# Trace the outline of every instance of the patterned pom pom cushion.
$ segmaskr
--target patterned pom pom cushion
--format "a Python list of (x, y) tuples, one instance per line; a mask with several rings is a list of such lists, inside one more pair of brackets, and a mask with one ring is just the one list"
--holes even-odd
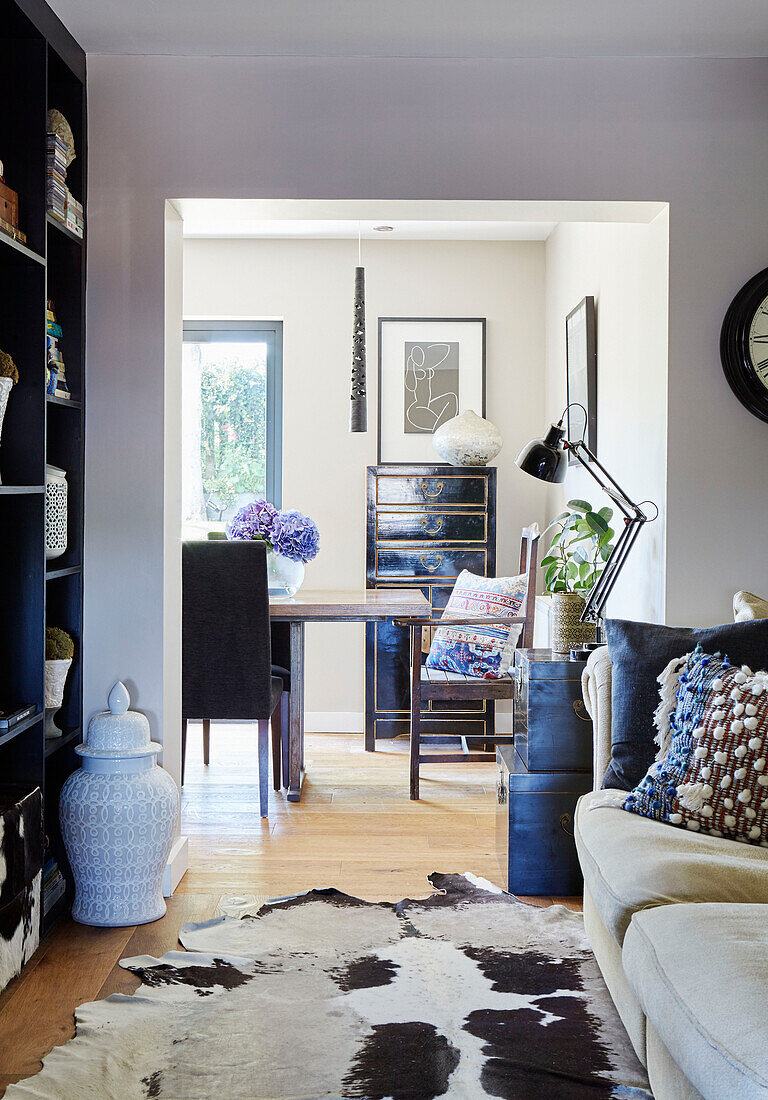
[(693, 653), (672, 662), (659, 678), (661, 700), (655, 716), (659, 754), (644, 778), (622, 803), (625, 810), (687, 829), (768, 847), (768, 672), (730, 665), (727, 658), (709, 655), (697, 648)]
[[(522, 629), (522, 624), (452, 627), (440, 627), (435, 631), (426, 663), (428, 667), (488, 679), (498, 678), (508, 673), (514, 650)], [(520, 615), (527, 593), (527, 575), (523, 574), (512, 578), (488, 578), (475, 575), (465, 570), (459, 575), (441, 621), (452, 618), (507, 617), (514, 618)]]

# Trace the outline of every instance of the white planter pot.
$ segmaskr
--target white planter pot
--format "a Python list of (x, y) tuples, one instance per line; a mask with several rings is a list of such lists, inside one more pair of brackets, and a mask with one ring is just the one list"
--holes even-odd
[(305, 571), (305, 566), (303, 562), (296, 562), (277, 553), (273, 550), (268, 550), (267, 558), (268, 589), (270, 597), (292, 597), (299, 589), (304, 581)]
[(498, 428), (491, 422), (479, 416), (473, 410), (468, 410), (443, 424), (434, 434), (433, 443), (435, 450), (440, 458), (454, 466), (484, 466), (500, 452), (503, 442), (503, 438)]
[(45, 702), (45, 734), (46, 738), (61, 737), (61, 730), (54, 724), (54, 715), (62, 705), (64, 691), (68, 674), (73, 660), (69, 659), (45, 660), (44, 690)]
[[(13, 386), (13, 380), (3, 376), (0, 380), (0, 441), (2, 437), (2, 432), (3, 422), (11, 390)], [(0, 484), (3, 482), (0, 477)]]

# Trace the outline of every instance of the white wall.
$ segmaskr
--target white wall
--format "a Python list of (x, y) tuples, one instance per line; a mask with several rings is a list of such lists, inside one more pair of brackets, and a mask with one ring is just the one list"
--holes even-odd
[[(483, 316), (487, 318), (487, 416), (500, 426), (506, 443), (496, 462), (499, 469), (499, 571), (516, 571), (520, 527), (534, 519), (543, 520), (545, 501), (536, 483), (520, 474), (513, 463), (520, 446), (544, 415), (544, 242), (399, 242), (390, 238), (364, 242), (369, 386), (368, 434), (352, 435), (348, 431), (353, 277), (357, 259), (357, 241), (186, 240), (184, 246), (184, 313), (194, 317), (239, 316), (281, 318), (284, 322), (284, 439), (283, 504), (311, 513), (321, 531), (321, 553), (307, 568), (306, 588), (348, 588), (365, 584), (365, 466), (376, 462), (377, 324), (378, 316)], [(314, 625), (308, 629), (307, 680), (308, 727), (361, 729), (364, 706), (364, 627), (351, 625)]]
[(84, 662), (86, 714), (98, 708), (116, 675), (129, 676), (138, 687), (136, 705), (147, 711), (168, 755), (180, 752), (175, 715), (163, 727), (163, 672), (175, 659), (163, 641), (164, 207), (168, 198), (389, 198), (662, 201), (670, 202), (668, 449), (666, 615), (670, 622), (698, 624), (728, 619), (732, 592), (739, 587), (768, 592), (768, 511), (764, 506), (768, 448), (766, 426), (748, 413), (731, 394), (719, 365), (718, 338), (723, 315), (738, 287), (766, 264), (765, 182), (768, 177), (768, 64), (765, 60), (619, 59), (514, 61), (401, 59), (192, 58), (89, 55), (88, 380)]
[[(665, 611), (665, 545), (667, 478), (668, 211), (663, 212), (647, 225), (560, 223), (546, 242), (546, 317), (547, 407), (550, 420), (557, 421), (566, 403), (565, 317), (587, 294), (595, 297), (597, 340), (597, 454), (602, 464), (636, 503), (651, 498), (659, 508), (659, 519), (643, 528), (605, 609), (606, 615), (663, 623)], [(550, 517), (559, 512), (569, 498), (584, 497), (596, 508), (612, 504), (587, 473), (577, 467), (569, 469), (565, 484), (550, 493)], [(620, 514), (614, 509), (614, 530), (619, 533)]]

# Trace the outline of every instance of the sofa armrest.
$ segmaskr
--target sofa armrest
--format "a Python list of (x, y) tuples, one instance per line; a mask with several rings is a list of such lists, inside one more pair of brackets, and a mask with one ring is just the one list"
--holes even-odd
[(593, 789), (600, 789), (604, 775), (610, 761), (611, 747), (611, 700), (612, 668), (607, 645), (591, 652), (582, 675), (582, 691), (585, 705), (593, 721)]

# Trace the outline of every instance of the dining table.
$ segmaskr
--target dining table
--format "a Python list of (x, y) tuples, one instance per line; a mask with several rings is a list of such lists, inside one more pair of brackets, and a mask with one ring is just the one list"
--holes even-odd
[(431, 605), (418, 587), (339, 590), (301, 590), (291, 597), (270, 595), (269, 605), (272, 622), (289, 624), (291, 685), (288, 722), (289, 758), (287, 797), (290, 802), (300, 802), (304, 772), (304, 689), (305, 625), (314, 622), (386, 622), (392, 620), (429, 618)]

